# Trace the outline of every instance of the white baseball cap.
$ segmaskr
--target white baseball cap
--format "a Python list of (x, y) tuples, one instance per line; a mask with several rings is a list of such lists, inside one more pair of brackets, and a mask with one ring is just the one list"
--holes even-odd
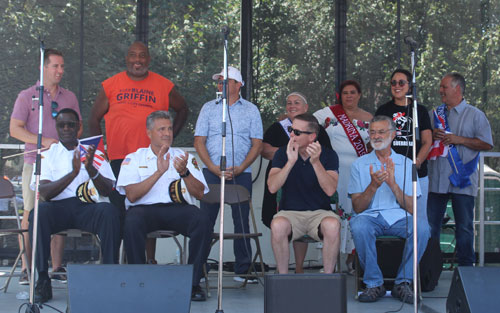
[[(241, 86), (244, 86), (244, 81), (242, 80), (242, 76), (239, 70), (231, 66), (228, 66), (228, 77), (229, 79), (233, 79), (242, 84)], [(224, 77), (224, 70), (223, 70), (219, 73), (217, 73), (212, 76), (212, 79), (217, 81), (218, 79), (219, 81), (219, 77)]]

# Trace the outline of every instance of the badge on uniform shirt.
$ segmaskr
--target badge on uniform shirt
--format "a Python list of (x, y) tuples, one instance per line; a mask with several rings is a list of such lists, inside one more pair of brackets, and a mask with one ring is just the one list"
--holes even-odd
[(130, 163), (131, 159), (129, 158), (127, 158), (123, 160), (121, 165), (123, 166), (124, 165), (128, 165)]

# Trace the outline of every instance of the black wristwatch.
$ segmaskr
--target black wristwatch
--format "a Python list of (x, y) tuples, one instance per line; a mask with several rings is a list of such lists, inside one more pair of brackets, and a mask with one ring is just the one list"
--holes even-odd
[(188, 168), (185, 173), (186, 174), (180, 174), (180, 177), (183, 178), (184, 178), (190, 175), (190, 172)]

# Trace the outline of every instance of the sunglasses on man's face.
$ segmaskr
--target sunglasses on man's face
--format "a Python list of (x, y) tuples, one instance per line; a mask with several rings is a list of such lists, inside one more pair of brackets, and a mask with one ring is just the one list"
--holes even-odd
[(409, 82), (405, 80), (401, 80), (397, 81), (398, 80), (392, 80), (391, 83), (392, 86), (397, 86), (399, 83), (400, 88), (401, 87), (409, 83)]
[(55, 118), (57, 116), (58, 112), (56, 109), (58, 108), (58, 103), (54, 101), (51, 102), (51, 107), (52, 111), (51, 113), (53, 118)]
[(64, 129), (65, 127), (72, 128), (76, 128), (76, 127), (78, 123), (73, 121), (63, 122), (65, 121), (61, 121), (56, 123), (56, 127), (59, 128)]
[(288, 126), (288, 132), (291, 133), (293, 132), (295, 135), (296, 136), (300, 136), (302, 134), (313, 134), (313, 132), (309, 131), (303, 131), (296, 129), (292, 128), (292, 126)]

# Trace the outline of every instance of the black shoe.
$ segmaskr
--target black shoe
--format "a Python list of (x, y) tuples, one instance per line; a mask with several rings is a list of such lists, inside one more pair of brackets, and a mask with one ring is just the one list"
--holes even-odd
[(358, 300), (358, 301), (363, 302), (374, 302), (385, 295), (386, 291), (383, 285), (380, 286), (372, 288), (367, 288), (359, 295)]
[(396, 298), (397, 298), (401, 301), (409, 304), (413, 304), (414, 302), (414, 295), (411, 286), (408, 282), (403, 282), (394, 286), (391, 292), (391, 295)]
[(200, 285), (198, 285), (192, 287), (191, 301), (206, 301), (206, 297), (205, 293), (202, 289)]
[(47, 278), (45, 279), (39, 279), (36, 284), (34, 296), (34, 301), (37, 303), (44, 303), (51, 299), (52, 299), (52, 291), (51, 280)]
[(62, 283), (67, 283), (67, 279), (66, 270), (64, 267), (60, 267), (56, 269), (50, 274), (52, 280), (61, 282)]

